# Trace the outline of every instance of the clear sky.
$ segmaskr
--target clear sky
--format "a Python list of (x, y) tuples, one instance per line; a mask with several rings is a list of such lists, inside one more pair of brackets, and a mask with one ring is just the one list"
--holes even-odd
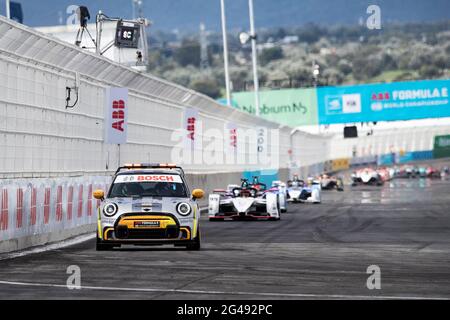
[[(450, 0), (254, 0), (255, 6), (257, 27), (297, 26), (310, 22), (321, 24), (357, 24), (360, 18), (367, 16), (366, 10), (369, 4), (379, 4), (382, 10), (382, 17), (387, 21), (425, 21), (450, 19)], [(197, 30), (200, 23), (204, 22), (208, 29), (220, 30), (220, 0), (143, 0), (144, 4), (143, 8), (145, 16), (153, 21), (155, 29), (168, 30), (179, 29), (184, 31)], [(70, 5), (85, 5), (89, 7), (93, 19), (98, 10), (102, 9), (108, 15), (130, 18), (132, 14), (132, 0), (11, 0), (22, 3), (25, 19), (24, 23), (33, 26), (54, 25), (59, 24), (60, 17), (64, 24), (69, 15), (66, 11)], [(248, 27), (248, 0), (226, 0), (229, 27), (235, 29)], [(4, 14), (5, 0), (0, 0), (0, 12)]]

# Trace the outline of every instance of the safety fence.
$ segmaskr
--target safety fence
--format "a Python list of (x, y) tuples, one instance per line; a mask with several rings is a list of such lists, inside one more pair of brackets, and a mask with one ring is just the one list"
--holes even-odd
[(6, 180), (0, 180), (0, 240), (6, 240), (61, 231), (75, 228), (79, 226), (91, 224), (97, 221), (97, 208), (100, 202), (92, 197), (93, 190), (100, 188), (106, 190), (110, 181), (110, 177), (101, 176), (92, 177), (45, 179), (21, 180), (10, 181)]

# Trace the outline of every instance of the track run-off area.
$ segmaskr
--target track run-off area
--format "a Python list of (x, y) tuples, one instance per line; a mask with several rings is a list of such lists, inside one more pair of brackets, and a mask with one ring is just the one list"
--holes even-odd
[[(183, 248), (165, 247), (123, 247), (112, 251), (95, 252), (95, 238), (69, 246), (11, 258), (0, 259), (0, 299), (69, 299), (73, 298), (144, 299), (383, 299), (450, 298), (450, 181), (423, 179), (397, 179), (380, 187), (372, 186), (346, 187), (345, 192), (323, 191), (321, 204), (290, 204), (288, 213), (283, 214), (280, 221), (239, 221), (209, 222), (205, 213), (201, 220), (202, 251), (187, 251)], [(66, 285), (68, 277), (67, 267), (77, 265), (81, 272), (81, 289), (69, 289)], [(374, 265), (380, 268), (381, 288), (369, 290), (367, 286), (367, 268)]]

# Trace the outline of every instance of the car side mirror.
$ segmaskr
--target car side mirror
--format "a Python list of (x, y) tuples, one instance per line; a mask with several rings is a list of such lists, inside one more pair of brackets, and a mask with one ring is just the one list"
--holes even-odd
[(204, 196), (204, 191), (201, 189), (194, 189), (192, 192), (192, 196), (194, 200), (203, 198)]
[(96, 190), (93, 193), (94, 198), (100, 200), (104, 200), (104, 191), (100, 189)]

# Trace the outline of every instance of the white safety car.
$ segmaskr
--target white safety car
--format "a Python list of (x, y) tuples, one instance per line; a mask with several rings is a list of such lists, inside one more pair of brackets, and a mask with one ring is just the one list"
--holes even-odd
[(203, 197), (204, 191), (197, 188), (190, 193), (182, 168), (169, 164), (130, 164), (119, 168), (113, 178), (112, 183), (107, 194), (102, 190), (97, 190), (93, 193), (95, 198), (101, 200), (101, 204), (98, 210), (98, 222), (96, 250), (106, 250), (123, 245), (156, 245), (171, 244), (177, 246), (184, 246), (191, 250), (200, 250), (200, 232), (199, 223), (200, 213), (197, 200)]

